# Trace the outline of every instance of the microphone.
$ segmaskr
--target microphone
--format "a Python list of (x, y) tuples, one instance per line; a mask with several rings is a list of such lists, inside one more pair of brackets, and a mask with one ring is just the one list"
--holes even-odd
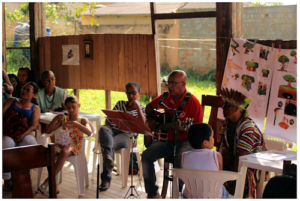
[(164, 92), (163, 96), (162, 97), (158, 103), (157, 107), (155, 108), (158, 109), (161, 104), (168, 95), (168, 92)]

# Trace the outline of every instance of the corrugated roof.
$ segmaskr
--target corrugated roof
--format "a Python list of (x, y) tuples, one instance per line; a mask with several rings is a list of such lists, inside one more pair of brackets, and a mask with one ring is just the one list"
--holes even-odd
[[(94, 14), (95, 16), (112, 15), (150, 15), (150, 2), (121, 2), (119, 3), (115, 3), (103, 8), (99, 8), (95, 9), (95, 13)], [(170, 13), (174, 12), (183, 5), (186, 3), (180, 2), (156, 2), (156, 12), (159, 13)], [(88, 16), (92, 14), (88, 11), (85, 11), (81, 13)]]

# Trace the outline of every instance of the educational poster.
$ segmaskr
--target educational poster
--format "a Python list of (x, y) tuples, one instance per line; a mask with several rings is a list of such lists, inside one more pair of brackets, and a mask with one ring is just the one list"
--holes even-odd
[(281, 49), (281, 51), (277, 51), (276, 57), (274, 61), (274, 67), (273, 80), (272, 84), (266, 125), (265, 134), (285, 139), (293, 142), (297, 142), (297, 50), (286, 50)]
[[(265, 115), (266, 115), (269, 94), (273, 71), (274, 71), (274, 59), (276, 55), (276, 49), (271, 47), (266, 46), (253, 42), (248, 41), (244, 39), (232, 39), (229, 50), (225, 69), (223, 78), (222, 87), (232, 88), (239, 91), (249, 98), (253, 99), (248, 108), (249, 113), (251, 117), (257, 125), (261, 131), (263, 131)], [(221, 108), (218, 113), (218, 118), (224, 119)]]
[(62, 45), (62, 65), (79, 65), (79, 45)]

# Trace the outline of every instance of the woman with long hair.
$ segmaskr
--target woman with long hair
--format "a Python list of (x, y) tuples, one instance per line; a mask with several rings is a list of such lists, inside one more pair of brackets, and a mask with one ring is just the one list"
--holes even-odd
[[(10, 126), (6, 121), (11, 115), (15, 115), (17, 113), (18, 117), (22, 117), (25, 118), (28, 128), (25, 132), (20, 134), (15, 137), (11, 137), (15, 133), (11, 133), (12, 135), (4, 135), (7, 133), (3, 132), (2, 145), (4, 149), (19, 146), (33, 145), (37, 143), (33, 134), (34, 131), (38, 124), (40, 116), (40, 109), (37, 105), (36, 98), (38, 90), (37, 85), (33, 82), (28, 82), (22, 89), (21, 94), (21, 98), (12, 97), (8, 99), (4, 102), (3, 109), (3, 115), (4, 117), (3, 130), (6, 130), (7, 127)], [(4, 190), (11, 190), (12, 185), (11, 180), (11, 173), (3, 173), (4, 183)], [(18, 128), (19, 130), (19, 126), (17, 124)]]

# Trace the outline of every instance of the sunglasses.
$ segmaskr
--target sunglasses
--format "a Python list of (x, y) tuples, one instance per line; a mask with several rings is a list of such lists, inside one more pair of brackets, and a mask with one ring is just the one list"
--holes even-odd
[(172, 84), (170, 85), (174, 86), (179, 83), (185, 83), (185, 81), (180, 82), (168, 81), (165, 83), (168, 85)]
[(132, 93), (132, 95), (135, 95), (139, 92), (133, 91), (131, 92), (126, 92), (126, 93), (129, 97)]
[(27, 88), (22, 88), (22, 90), (27, 91), (29, 93), (34, 93), (34, 92)]

